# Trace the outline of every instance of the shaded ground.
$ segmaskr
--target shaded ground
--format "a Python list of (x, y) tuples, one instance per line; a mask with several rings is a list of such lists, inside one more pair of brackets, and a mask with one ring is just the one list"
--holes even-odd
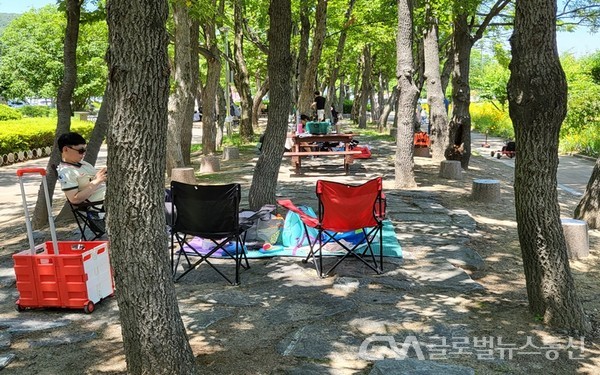
[[(319, 279), (311, 264), (302, 264), (298, 258), (278, 258), (251, 260), (251, 269), (242, 273), (242, 286), (230, 287), (213, 272), (204, 268), (190, 274), (176, 285), (182, 316), (203, 374), (249, 373), (253, 374), (367, 374), (377, 368), (380, 373), (407, 373), (399, 365), (415, 366), (428, 373), (469, 373), (472, 368), (477, 374), (578, 373), (599, 374), (598, 346), (586, 337), (584, 352), (567, 347), (569, 334), (547, 328), (529, 314), (513, 205), (512, 167), (491, 160), (490, 155), (474, 156), (463, 180), (449, 181), (438, 177), (438, 166), (424, 158), (415, 158), (418, 188), (411, 191), (393, 189), (393, 151), (391, 142), (361, 139), (361, 143), (373, 146), (373, 159), (360, 161), (353, 165), (351, 176), (335, 177), (342, 169), (341, 160), (333, 158), (310, 159), (306, 164), (320, 169), (311, 169), (302, 177), (292, 177), (288, 159), (283, 162), (278, 189), (279, 196), (291, 196), (298, 202), (315, 206), (314, 183), (319, 178), (358, 182), (380, 175), (384, 177), (384, 189), (388, 196), (388, 213), (403, 248), (404, 259), (388, 259), (385, 264), (386, 274), (379, 276), (353, 262), (345, 262), (334, 277)], [(0, 275), (0, 357), (15, 356), (3, 373), (69, 374), (124, 373), (125, 366), (121, 342), (116, 299), (102, 301), (92, 315), (70, 310), (14, 312), (13, 303), (17, 297), (10, 254), (28, 247), (22, 219), (3, 224), (1, 237)], [(597, 329), (600, 289), (598, 284), (600, 239), (599, 231), (590, 231), (591, 256), (571, 263), (580, 296)], [(198, 181), (240, 181), (247, 195), (256, 155), (247, 153), (239, 160), (222, 162), (219, 176), (201, 176)], [(397, 358), (387, 341), (365, 345), (365, 339), (375, 340), (377, 336), (400, 343), (416, 339), (425, 358), (436, 362), (378, 361), (382, 357)], [(492, 178), (501, 181), (502, 197), (499, 203), (489, 204), (470, 201), (471, 181), (477, 178)], [(564, 191), (558, 191), (563, 217), (570, 217), (578, 198)], [(61, 224), (59, 238), (73, 237), (73, 225)], [(557, 347), (557, 359), (547, 345), (541, 341), (554, 341)], [(465, 366), (460, 368), (434, 368), (437, 363)], [(528, 342), (546, 349), (522, 348)], [(408, 356), (415, 357), (419, 354), (411, 349)]]

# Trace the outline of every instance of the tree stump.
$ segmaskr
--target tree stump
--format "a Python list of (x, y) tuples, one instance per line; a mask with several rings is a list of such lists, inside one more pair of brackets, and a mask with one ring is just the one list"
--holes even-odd
[(225, 161), (229, 160), (238, 159), (240, 158), (239, 151), (238, 147), (225, 147), (223, 151), (223, 160)]
[(564, 235), (569, 259), (579, 259), (587, 257), (589, 254), (589, 247), (588, 226), (586, 221), (569, 218), (561, 218), (561, 223)]
[(428, 147), (415, 147), (414, 150), (414, 156), (417, 157), (422, 157), (429, 158), (431, 157), (430, 152)]
[(440, 171), (439, 176), (443, 178), (450, 179), (458, 180), (462, 179), (462, 170), (460, 161), (454, 160), (443, 160), (440, 165)]
[(171, 172), (171, 181), (175, 181), (184, 183), (189, 184), (197, 184), (197, 182), (194, 173), (194, 169), (190, 167), (188, 168), (173, 168)]
[(397, 137), (397, 128), (391, 128), (390, 131), (390, 136), (392, 136), (395, 140)]
[(494, 203), (500, 201), (500, 184), (498, 180), (486, 179), (473, 180), (471, 198), (476, 201), (479, 201), (489, 203)]
[(214, 156), (210, 155), (206, 156), (203, 156), (200, 161), (201, 162), (200, 171), (202, 173), (209, 173), (216, 172), (220, 171), (220, 162), (218, 158)]

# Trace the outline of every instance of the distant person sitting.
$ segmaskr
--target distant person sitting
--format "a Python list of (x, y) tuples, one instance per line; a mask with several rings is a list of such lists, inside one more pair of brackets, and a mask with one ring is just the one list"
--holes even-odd
[(76, 205), (85, 202), (98, 202), (104, 200), (106, 188), (105, 183), (107, 176), (106, 166), (98, 170), (89, 163), (83, 160), (86, 150), (86, 141), (80, 134), (73, 132), (62, 134), (58, 139), (57, 143), (61, 153), (62, 162), (57, 166), (58, 177), (62, 189), (70, 203)]
[(318, 122), (319, 121), (324, 121), (325, 115), (325, 107), (326, 99), (322, 96), (321, 96), (319, 91), (315, 91), (314, 93), (315, 97), (314, 96), (314, 101), (311, 106), (315, 109), (316, 109)]

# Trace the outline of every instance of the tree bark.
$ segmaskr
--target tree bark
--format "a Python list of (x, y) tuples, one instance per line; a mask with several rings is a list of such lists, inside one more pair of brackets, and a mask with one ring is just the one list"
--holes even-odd
[(379, 128), (381, 132), (384, 129), (390, 130), (391, 127), (388, 121), (389, 116), (395, 105), (394, 103), (397, 103), (399, 90), (397, 86), (394, 87), (386, 103), (383, 108), (382, 113), (379, 119)]
[(243, 47), (243, 25), (245, 13), (245, 4), (244, 0), (234, 0), (234, 46), (235, 76), (234, 81), (240, 97), (241, 113), (239, 133), (243, 141), (250, 141), (254, 134), (251, 118), (252, 108), (253, 101), (249, 81), (249, 75), (244, 56)]
[(166, 157), (166, 172), (169, 177), (173, 168), (179, 168), (185, 165), (184, 160), (182, 143), (183, 129), (191, 129), (193, 120), (194, 102), (194, 93), (195, 87), (194, 82), (192, 60), (191, 20), (188, 12), (188, 8), (185, 3), (176, 0), (173, 4), (173, 17), (175, 33), (174, 79), (175, 85), (175, 91), (169, 96), (168, 111), (168, 123)]
[(398, 11), (398, 27), (396, 39), (396, 75), (398, 80), (399, 92), (396, 119), (398, 125), (396, 154), (395, 155), (395, 188), (411, 188), (416, 187), (414, 173), (413, 146), (413, 121), (418, 95), (418, 90), (413, 79), (414, 66), (412, 52), (413, 28), (413, 12), (411, 0), (397, 0)]
[[(310, 10), (311, 4), (308, 0), (300, 0), (300, 41), (298, 49), (298, 54), (296, 62), (297, 69), (295, 82), (296, 86), (295, 91), (296, 91), (295, 95), (296, 103), (299, 103), (299, 97), (302, 86), (305, 79), (305, 75), (308, 63), (308, 59), (311, 25), (309, 16), (311, 12)], [(307, 115), (311, 112), (302, 113)], [(301, 109), (297, 106), (299, 110)]]
[(268, 91), (269, 85), (268, 76), (263, 83), (259, 88), (253, 99), (252, 114), (252, 125), (258, 128), (258, 121), (262, 100)]
[[(199, 82), (199, 31), (200, 24), (198, 20), (192, 17), (190, 27), (190, 33), (191, 45), (190, 49), (191, 59), (192, 94), (192, 113), (196, 105), (197, 96), (201, 97), (198, 91), (201, 86)], [(183, 158), (183, 162), (185, 166), (191, 165), (191, 151), (193, 127), (193, 116), (191, 121), (184, 121), (181, 136), (181, 150)], [(201, 100), (199, 100), (198, 107), (200, 110), (201, 106)]]
[(370, 47), (368, 44), (363, 47), (362, 60), (362, 68), (360, 92), (359, 110), (358, 117), (358, 128), (362, 129), (366, 129), (367, 119), (367, 107), (369, 98), (371, 82), (371, 66), (372, 68), (371, 59)]
[(320, 60), (326, 33), (327, 4), (327, 0), (318, 0), (317, 3), (315, 18), (315, 31), (313, 37), (313, 41), (310, 56), (304, 76), (302, 81), (299, 81), (300, 86), (300, 90), (298, 102), (298, 108), (302, 114), (311, 114), (311, 105), (313, 101), (317, 74), (317, 70)]
[(448, 141), (445, 148), (445, 158), (449, 160), (459, 160), (463, 169), (468, 169), (471, 152), (470, 139), (471, 118), (469, 110), (470, 104), (470, 87), (469, 82), (470, 60), (470, 55), (473, 43), (469, 30), (468, 22), (466, 13), (460, 13), (454, 18), (453, 53), (452, 95), (453, 107), (452, 117), (448, 126)]
[[(57, 126), (55, 134), (54, 146), (46, 168), (46, 176), (48, 192), (50, 199), (53, 195), (57, 179), (57, 174), (55, 168), (61, 161), (61, 150), (58, 149), (56, 142), (59, 136), (70, 131), (71, 121), (71, 102), (76, 84), (77, 74), (76, 53), (78, 40), (81, 8), (82, 0), (65, 0), (67, 24), (65, 31), (65, 37), (63, 51), (64, 72), (62, 81), (57, 93)], [(43, 187), (40, 183), (36, 203), (32, 217), (32, 224), (33, 228), (42, 228), (48, 224), (48, 214), (46, 206), (46, 200)]]
[(249, 204), (251, 209), (257, 209), (268, 203), (275, 203), (275, 195), (279, 170), (283, 153), (287, 129), (287, 118), (290, 107), (291, 91), (290, 93), (291, 72), (289, 68), (291, 61), (290, 47), (291, 27), (291, 0), (271, 0), (269, 9), (270, 25), (268, 32), (269, 47), (270, 53), (267, 60), (270, 91), (269, 115), (261, 154), (255, 168), (249, 194)]
[(432, 154), (433, 160), (438, 162), (444, 160), (444, 153), (447, 143), (447, 125), (448, 121), (444, 103), (444, 95), (442, 90), (440, 72), (440, 65), (438, 41), (438, 32), (437, 19), (431, 17), (429, 20), (429, 27), (424, 38), (425, 66), (425, 75), (427, 87), (427, 98), (429, 106), (429, 127), (431, 136)]
[(556, 0), (530, 0), (516, 2), (514, 33), (511, 38), (512, 60), (509, 66), (511, 74), (508, 84), (509, 112), (514, 125), (518, 155), (515, 164), (515, 203), (519, 238), (523, 260), (530, 309), (536, 316), (543, 316), (544, 322), (552, 326), (586, 332), (590, 327), (577, 294), (569, 264), (566, 246), (561, 224), (557, 193), (558, 139), (561, 125), (567, 111), (567, 82), (558, 57), (556, 42)]
[(108, 145), (109, 149), (107, 191), (105, 204), (108, 212), (107, 220), (115, 282), (128, 374), (196, 374), (195, 362), (180, 315), (171, 274), (165, 232), (166, 222), (164, 216), (164, 180), (167, 121), (167, 105), (169, 93), (169, 66), (167, 54), (168, 37), (165, 25), (168, 15), (167, 1), (129, 0), (111, 0), (107, 5), (107, 21), (109, 28), (109, 48), (107, 55), (111, 101), (109, 108), (109, 124)]
[[(348, 6), (344, 18), (344, 23), (341, 30), (333, 62), (330, 69), (328, 88), (325, 109), (330, 109), (335, 100), (336, 83), (344, 50), (348, 27), (349, 27), (353, 9), (356, 0), (348, 0)], [(342, 108), (336, 108), (338, 112), (342, 112)]]
[(574, 217), (581, 220), (585, 220), (588, 224), (589, 228), (596, 229), (600, 229), (600, 157), (596, 162), (591, 176), (588, 182), (584, 195), (575, 209)]
[[(205, 25), (204, 30), (206, 44), (209, 54), (207, 57), (207, 74), (206, 83), (203, 93), (203, 107), (202, 122), (203, 126), (202, 139), (202, 154), (207, 155), (214, 154), (217, 147), (216, 136), (217, 130), (216, 125), (216, 112), (215, 105), (221, 72), (221, 63), (219, 55), (218, 41), (216, 37), (215, 30), (216, 26), (214, 20), (208, 20)], [(216, 7), (216, 0), (213, 0), (213, 6)]]

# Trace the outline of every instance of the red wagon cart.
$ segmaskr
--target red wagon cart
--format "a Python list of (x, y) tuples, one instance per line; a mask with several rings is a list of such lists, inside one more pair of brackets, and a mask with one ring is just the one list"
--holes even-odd
[[(18, 311), (31, 308), (42, 308), (47, 307), (81, 309), (90, 314), (95, 308), (95, 304), (114, 293), (114, 284), (109, 260), (108, 241), (57, 241), (56, 232), (52, 215), (46, 179), (46, 171), (41, 168), (24, 168), (16, 171), (20, 184), (29, 243), (30, 248), (13, 255), (14, 267), (19, 298), (16, 302), (16, 307)], [(50, 230), (52, 240), (36, 246), (34, 242), (31, 224), (23, 182), (23, 177), (28, 174), (37, 174), (41, 175), (46, 198)]]

